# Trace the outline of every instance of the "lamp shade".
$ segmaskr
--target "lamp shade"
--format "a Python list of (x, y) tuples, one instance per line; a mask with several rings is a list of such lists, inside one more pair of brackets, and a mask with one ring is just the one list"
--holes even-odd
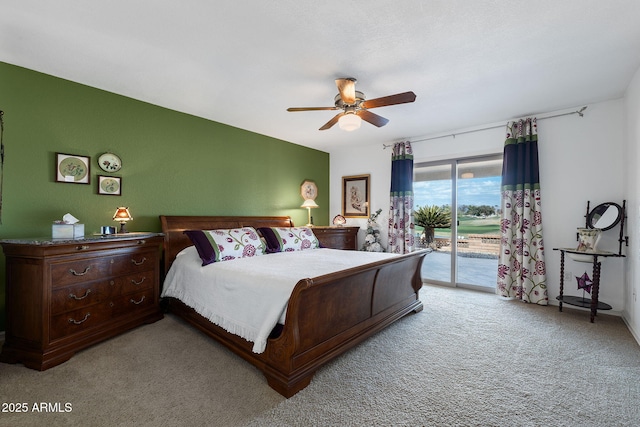
[(347, 131), (353, 131), (360, 128), (361, 124), (361, 118), (357, 115), (353, 113), (347, 113), (339, 118), (338, 122), (340, 129)]
[(317, 208), (319, 207), (315, 202), (313, 199), (305, 199), (304, 203), (300, 206), (303, 208)]
[(125, 221), (125, 222), (133, 219), (128, 209), (128, 207), (118, 207), (113, 217), (114, 222), (115, 221)]

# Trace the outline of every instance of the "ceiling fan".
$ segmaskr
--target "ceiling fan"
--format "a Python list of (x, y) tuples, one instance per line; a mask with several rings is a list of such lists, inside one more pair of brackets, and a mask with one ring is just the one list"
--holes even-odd
[(361, 119), (366, 121), (378, 127), (382, 127), (388, 123), (388, 119), (373, 113), (368, 109), (392, 105), (414, 102), (417, 96), (410, 91), (373, 99), (367, 100), (362, 92), (355, 90), (356, 78), (340, 78), (335, 80), (339, 92), (335, 97), (333, 107), (299, 107), (289, 108), (286, 110), (291, 112), (306, 111), (333, 110), (343, 110), (318, 129), (320, 130), (326, 130), (339, 123), (340, 128), (349, 131), (354, 130), (360, 127)]

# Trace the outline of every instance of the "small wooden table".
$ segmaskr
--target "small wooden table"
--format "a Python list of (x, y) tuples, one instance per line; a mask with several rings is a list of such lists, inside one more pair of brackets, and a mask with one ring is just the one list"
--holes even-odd
[(313, 226), (312, 230), (323, 247), (348, 250), (357, 250), (358, 239), (357, 241), (359, 227), (351, 226)]
[[(560, 295), (556, 298), (559, 302), (559, 311), (562, 311), (563, 302), (572, 305), (590, 308), (591, 313), (589, 322), (593, 323), (598, 309), (605, 310), (609, 310), (613, 308), (609, 305), (599, 301), (599, 288), (600, 284), (601, 262), (597, 260), (600, 257), (624, 257), (624, 255), (606, 251), (586, 252), (570, 248), (554, 248), (554, 250), (559, 250), (561, 254), (560, 283)], [(565, 253), (581, 255), (582, 256), (592, 257), (593, 261), (591, 299), (572, 296), (564, 296), (563, 292), (564, 284), (564, 275)]]

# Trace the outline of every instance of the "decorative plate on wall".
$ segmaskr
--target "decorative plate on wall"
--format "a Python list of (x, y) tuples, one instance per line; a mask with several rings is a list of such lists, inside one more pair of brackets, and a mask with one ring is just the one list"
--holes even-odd
[(310, 200), (308, 199), (314, 200), (316, 199), (318, 192), (317, 186), (316, 185), (314, 181), (306, 180), (302, 183), (301, 188), (301, 196), (306, 200)]
[(98, 157), (98, 164), (100, 168), (106, 172), (116, 172), (120, 170), (122, 166), (121, 159), (116, 154), (107, 152), (103, 154)]

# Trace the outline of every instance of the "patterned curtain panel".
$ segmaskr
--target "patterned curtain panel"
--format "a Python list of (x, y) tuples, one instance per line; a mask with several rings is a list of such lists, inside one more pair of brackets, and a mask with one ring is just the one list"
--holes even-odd
[(391, 204), (389, 216), (389, 252), (402, 254), (411, 252), (415, 244), (413, 213), (413, 155), (410, 142), (394, 143), (392, 157), (391, 196), (390, 200)]
[(497, 293), (502, 296), (547, 306), (548, 300), (542, 231), (541, 199), (540, 195), (536, 119), (527, 119), (508, 123), (503, 159), (502, 184), (502, 192), (501, 245), (499, 259), (497, 283)]

